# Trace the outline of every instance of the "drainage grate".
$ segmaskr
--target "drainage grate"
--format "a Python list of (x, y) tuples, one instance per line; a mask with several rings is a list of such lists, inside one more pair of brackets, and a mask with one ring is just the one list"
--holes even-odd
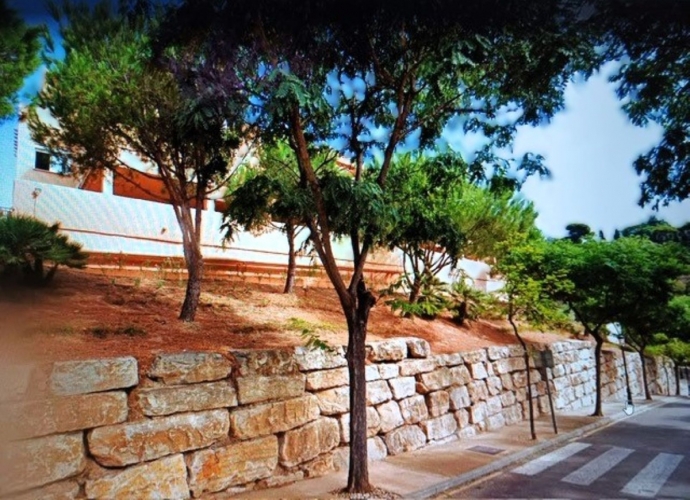
[(486, 454), (491, 455), (496, 455), (506, 450), (498, 448), (487, 446), (479, 445), (481, 446), (476, 446), (469, 448), (468, 449), (468, 450)]

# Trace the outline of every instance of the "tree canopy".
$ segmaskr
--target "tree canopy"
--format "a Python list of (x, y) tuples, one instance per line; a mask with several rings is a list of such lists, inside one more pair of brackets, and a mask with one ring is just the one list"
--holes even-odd
[[(266, 143), (285, 139), (295, 153), (302, 183), (312, 200), (315, 215), (304, 221), (312, 243), (338, 295), (349, 328), (348, 359), (351, 393), (351, 455), (348, 491), (369, 491), (366, 444), (365, 342), (369, 312), (376, 299), (362, 278), (368, 255), (377, 244), (387, 216), (379, 210), (395, 155), (405, 146), (424, 149), (434, 146), (451, 118), (465, 132), (481, 131), (489, 141), (468, 163), (470, 175), (481, 180), (487, 172), (507, 170), (509, 166), (492, 148), (510, 145), (518, 124), (539, 124), (563, 107), (563, 90), (571, 75), (578, 70), (589, 72), (600, 62), (594, 46), (573, 23), (577, 16), (569, 2), (490, 1), (417, 3), (355, 0), (347, 3), (325, 0), (295, 3), (284, 0), (223, 2), (187, 1), (169, 20), (160, 38), (161, 45), (186, 45), (189, 53), (205, 55), (194, 64), (175, 67), (175, 74), (184, 81), (193, 77), (194, 86), (215, 101), (227, 103), (238, 86), (251, 93), (249, 116), (258, 136)], [(332, 183), (318, 177), (313, 160), (313, 148), (328, 142), (353, 162), (353, 176)], [(339, 234), (348, 236), (352, 246), (353, 268), (347, 282), (339, 271), (330, 241)], [(520, 159), (511, 174), (518, 175), (544, 170), (538, 158), (528, 155)], [(333, 207), (328, 201), (328, 190), (335, 185), (347, 198)], [(364, 175), (375, 157), (379, 162), (376, 177)], [(384, 216), (371, 223), (371, 214)]]
[(202, 208), (207, 195), (223, 183), (228, 174), (234, 151), (239, 145), (239, 124), (245, 117), (220, 113), (200, 95), (185, 92), (167, 68), (152, 64), (151, 37), (162, 14), (158, 9), (146, 8), (143, 2), (131, 8), (124, 1), (117, 10), (106, 0), (91, 8), (85, 4), (64, 3), (61, 7), (54, 7), (54, 15), (58, 21), (66, 55), (63, 60), (54, 58), (49, 61), (46, 83), (37, 100), (37, 106), (46, 109), (57, 122), (43, 121), (35, 108), (30, 115), (29, 122), (35, 139), (51, 148), (55, 154), (70, 158), (80, 169), (106, 169), (118, 175), (121, 169), (131, 167), (123, 159), (123, 150), (132, 151), (161, 179), (169, 195), (175, 215), (182, 231), (183, 247), (188, 274), (188, 286), (180, 316), (184, 320), (193, 321), (198, 303), (203, 264), (200, 246)]
[(635, 160), (634, 165), (636, 172), (643, 176), (640, 204), (680, 201), (690, 197), (690, 101), (687, 97), (690, 92), (690, 84), (687, 77), (690, 72), (690, 54), (687, 49), (690, 44), (690, 5), (684, 0), (653, 2), (645, 0), (598, 0), (592, 3), (597, 13), (590, 19), (602, 38), (602, 46), (607, 48), (607, 58), (620, 63), (612, 78), (617, 85), (617, 94), (623, 103), (623, 109), (635, 125), (655, 123), (663, 128), (663, 136), (658, 144)]
[(42, 46), (42, 38), (46, 33), (45, 28), (40, 26), (36, 27), (27, 26), (13, 9), (8, 7), (5, 0), (0, 0), (0, 122), (15, 112), (16, 95), (22, 86), (25, 78), (38, 68), (40, 61), (40, 50)]

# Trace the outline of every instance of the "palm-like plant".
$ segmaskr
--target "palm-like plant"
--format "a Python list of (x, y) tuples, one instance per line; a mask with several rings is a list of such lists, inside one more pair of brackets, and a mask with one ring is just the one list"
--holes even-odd
[(0, 276), (4, 280), (14, 278), (21, 274), (26, 283), (36, 285), (45, 285), (51, 281), (60, 265), (76, 268), (80, 268), (85, 265), (87, 256), (81, 251), (81, 245), (69, 241), (68, 237), (59, 233), (59, 224), (48, 225), (32, 217), (19, 215), (0, 218)]

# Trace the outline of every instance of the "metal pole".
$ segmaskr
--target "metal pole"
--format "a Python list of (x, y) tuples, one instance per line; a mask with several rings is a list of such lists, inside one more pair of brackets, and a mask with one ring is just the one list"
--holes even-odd
[(632, 395), (630, 385), (629, 376), (626, 357), (626, 352), (624, 349), (623, 344), (621, 344), (621, 351), (623, 359), (624, 370), (626, 383), (627, 397), (627, 403), (632, 405)]
[(551, 416), (554, 433), (558, 435), (558, 431), (557, 424), (554, 409), (550, 387), (550, 384), (548, 372), (548, 369), (545, 365), (544, 370), (546, 382), (547, 394), (548, 397)]

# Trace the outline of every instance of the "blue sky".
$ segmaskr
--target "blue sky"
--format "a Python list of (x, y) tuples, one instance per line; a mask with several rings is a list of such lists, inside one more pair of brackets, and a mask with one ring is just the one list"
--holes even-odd
[[(560, 236), (565, 234), (565, 226), (572, 222), (586, 223), (596, 231), (601, 230), (610, 237), (615, 229), (642, 222), (654, 214), (677, 226), (690, 221), (690, 200), (680, 203), (673, 203), (655, 213), (651, 208), (638, 207), (640, 177), (635, 174), (632, 165), (635, 158), (653, 146), (660, 138), (660, 128), (654, 126), (643, 128), (633, 126), (620, 109), (620, 104), (614, 94), (614, 86), (608, 82), (609, 66), (585, 82), (571, 83), (566, 90), (565, 110), (556, 115), (549, 124), (539, 127), (523, 127), (519, 130), (514, 147), (515, 155), (531, 152), (542, 154), (553, 175), (550, 180), (532, 178), (524, 185), (523, 194), (534, 203), (540, 215), (537, 222), (541, 230), (548, 236)], [(31, 23), (46, 21), (44, 2), (10, 0), (9, 4), (16, 9)], [(22, 93), (28, 95), (37, 90), (41, 80), (40, 71), (28, 79)], [(452, 143), (454, 138), (446, 137)]]

